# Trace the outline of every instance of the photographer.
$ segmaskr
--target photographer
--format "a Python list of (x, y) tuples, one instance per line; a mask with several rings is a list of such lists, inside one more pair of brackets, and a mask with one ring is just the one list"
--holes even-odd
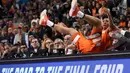
[(17, 53), (15, 54), (16, 58), (28, 58), (29, 56), (28, 50), (26, 45), (24, 44), (21, 45), (20, 44), (17, 50)]

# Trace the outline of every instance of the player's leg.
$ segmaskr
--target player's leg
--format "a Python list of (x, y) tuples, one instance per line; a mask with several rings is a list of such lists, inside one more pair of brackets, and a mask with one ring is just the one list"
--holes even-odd
[(73, 28), (69, 28), (64, 26), (66, 24), (63, 23), (55, 24), (51, 21), (49, 20), (46, 13), (48, 11), (44, 10), (41, 12), (39, 24), (43, 26), (55, 27), (53, 28), (55, 29), (59, 32), (66, 34), (68, 34), (72, 35), (78, 32), (78, 31)]
[(77, 17), (85, 19), (89, 24), (95, 25), (100, 27), (101, 23), (101, 20), (93, 16), (87, 15), (89, 14), (83, 14), (85, 13), (81, 12), (77, 4), (77, 0), (72, 0), (71, 4), (71, 8), (69, 12), (69, 15), (72, 17)]
[[(75, 30), (74, 28), (69, 28), (62, 25), (64, 23), (56, 24), (54, 25), (54, 29), (55, 29), (61, 33), (68, 34), (72, 35), (78, 32), (77, 30)], [(61, 25), (60, 24), (61, 24)]]
[(87, 40), (83, 35), (76, 30), (72, 28), (70, 28), (63, 26), (64, 24), (63, 23), (55, 24), (48, 19), (46, 13), (46, 11), (44, 11), (40, 14), (42, 14), (40, 18), (40, 23), (39, 24), (43, 25), (41, 26), (46, 26), (55, 27), (53, 28), (62, 33), (68, 34), (71, 34), (73, 40), (72, 44), (75, 44), (77, 48), (77, 49), (83, 53), (87, 53), (87, 52), (91, 51), (92, 46), (90, 45), (92, 45), (92, 41), (91, 40)]

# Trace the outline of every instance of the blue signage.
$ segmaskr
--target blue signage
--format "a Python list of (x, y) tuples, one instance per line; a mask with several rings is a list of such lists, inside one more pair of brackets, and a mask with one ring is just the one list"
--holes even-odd
[(0, 71), (1, 71), (0, 73), (130, 73), (130, 59), (110, 59), (108, 60), (90, 60), (86, 61), (88, 60), (73, 61), (69, 61), (55, 62), (44, 62), (36, 63), (20, 64), (14, 64), (0, 65)]

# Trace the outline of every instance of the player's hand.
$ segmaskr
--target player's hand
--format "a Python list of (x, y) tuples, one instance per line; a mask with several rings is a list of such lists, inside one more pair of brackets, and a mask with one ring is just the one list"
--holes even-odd
[(106, 8), (104, 8), (104, 14), (109, 14), (110, 13), (110, 9)]
[(99, 11), (99, 15), (101, 15), (102, 17), (102, 15), (110, 13), (110, 10), (109, 9), (104, 7), (105, 8), (100, 8)]

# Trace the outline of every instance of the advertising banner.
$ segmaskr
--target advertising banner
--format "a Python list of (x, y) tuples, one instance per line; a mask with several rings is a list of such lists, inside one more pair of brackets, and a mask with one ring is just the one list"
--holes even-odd
[(0, 65), (0, 71), (1, 71), (0, 73), (130, 73), (130, 59), (108, 59), (104, 60), (84, 60), (68, 61), (52, 62), (46, 62), (34, 63), (18, 64), (12, 63), (14, 64), (9, 64), (5, 65), (7, 64)]

